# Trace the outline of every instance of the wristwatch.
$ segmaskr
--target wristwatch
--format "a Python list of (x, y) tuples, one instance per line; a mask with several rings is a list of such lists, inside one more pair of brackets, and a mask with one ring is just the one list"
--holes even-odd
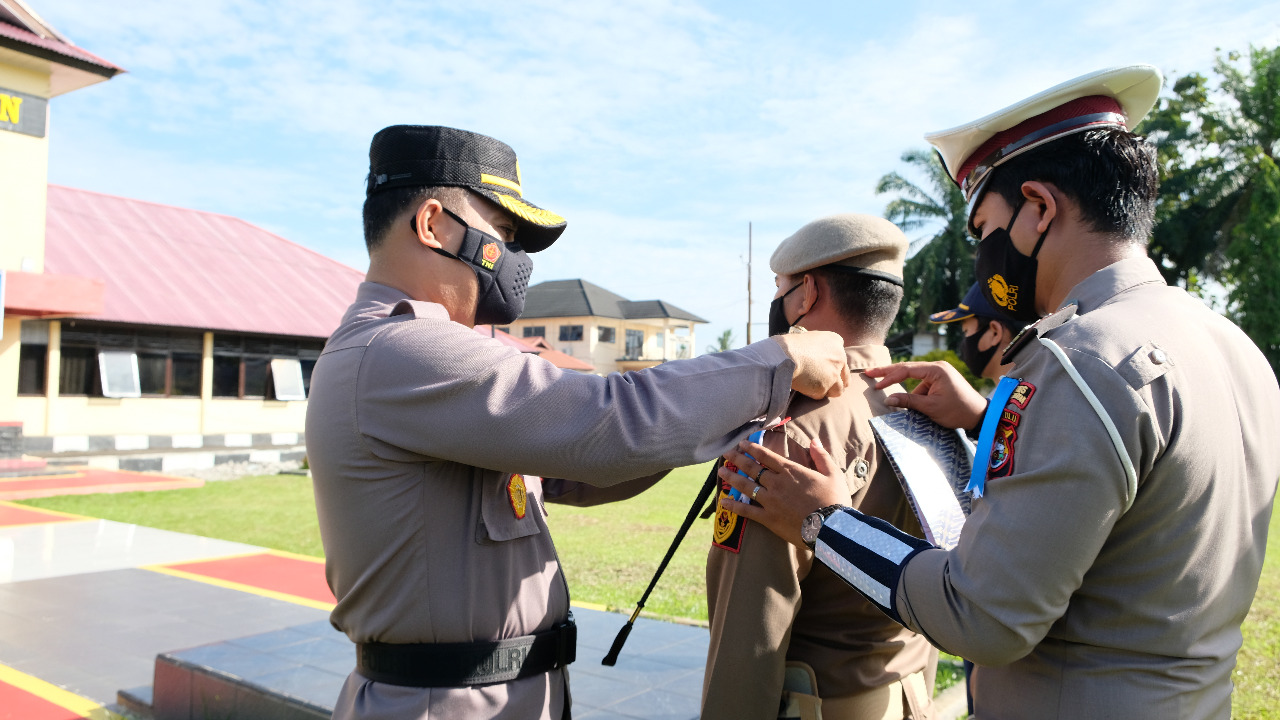
[(839, 503), (821, 508), (811, 513), (804, 519), (801, 529), (801, 538), (810, 550), (814, 549), (821, 528), (828, 517), (843, 507)]

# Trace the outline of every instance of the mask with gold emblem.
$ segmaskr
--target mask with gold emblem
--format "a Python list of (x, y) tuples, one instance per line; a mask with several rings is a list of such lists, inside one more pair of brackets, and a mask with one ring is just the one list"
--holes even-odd
[(1038, 266), (1037, 255), (1047, 235), (1048, 227), (1040, 236), (1030, 256), (1024, 255), (1017, 250), (1011, 238), (1010, 231), (1025, 201), (1018, 203), (1006, 227), (993, 229), (981, 242), (978, 248), (976, 263), (976, 277), (985, 298), (995, 309), (1013, 319), (1027, 322), (1036, 321), (1039, 317), (1035, 308), (1035, 285)]

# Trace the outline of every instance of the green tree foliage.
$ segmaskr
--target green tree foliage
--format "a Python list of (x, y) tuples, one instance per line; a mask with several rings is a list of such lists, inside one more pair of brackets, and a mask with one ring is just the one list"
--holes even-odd
[[(974, 256), (976, 244), (967, 231), (967, 209), (963, 195), (951, 179), (935, 153), (918, 149), (903, 153), (902, 161), (924, 174), (928, 182), (928, 190), (895, 172), (882, 176), (876, 186), (877, 194), (894, 193), (898, 196), (887, 205), (884, 215), (907, 233), (925, 228), (939, 227), (934, 235), (912, 242), (905, 268), (905, 282), (903, 304), (889, 334), (928, 331), (928, 314), (957, 306), (974, 281)], [(961, 339), (959, 333), (948, 333), (948, 346), (956, 350)]]
[(721, 335), (716, 338), (716, 344), (708, 345), (705, 352), (710, 353), (714, 353), (726, 351), (732, 349), (735, 338), (731, 330), (725, 330)]
[(1211, 90), (1208, 79), (1195, 73), (1174, 81), (1171, 97), (1163, 97), (1156, 110), (1141, 127), (1157, 144), (1162, 186), (1150, 252), (1169, 281), (1178, 282), (1195, 291), (1203, 276), (1220, 280), (1229, 290), (1229, 314), (1266, 354), (1274, 370), (1280, 367), (1280, 173), (1277, 169), (1277, 155), (1280, 151), (1280, 47), (1272, 49), (1251, 48), (1246, 61), (1236, 52), (1217, 59), (1214, 72), (1221, 78), (1217, 92)]
[[(974, 375), (956, 353), (950, 350), (935, 350), (923, 355), (910, 357), (911, 361), (931, 362), (941, 360), (945, 361), (954, 367), (972, 387), (985, 395), (995, 386), (994, 381)], [(902, 383), (906, 390), (913, 391), (921, 381), (909, 378)]]

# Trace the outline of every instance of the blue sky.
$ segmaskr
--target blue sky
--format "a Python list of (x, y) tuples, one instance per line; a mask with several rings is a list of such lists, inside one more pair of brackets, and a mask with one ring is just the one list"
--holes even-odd
[(52, 101), (50, 182), (237, 216), (361, 270), (368, 264), (359, 227), (369, 138), (383, 126), (400, 123), (452, 125), (492, 135), (512, 145), (519, 154), (527, 199), (568, 217), (569, 229), (556, 245), (535, 257), (533, 282), (581, 277), (632, 299), (664, 299), (710, 320), (697, 331), (699, 351), (726, 328), (745, 341), (747, 226), (754, 226), (754, 340), (762, 337), (774, 280), (767, 259), (777, 243), (809, 220), (837, 212), (881, 213), (890, 198), (873, 194), (877, 178), (901, 167), (901, 153), (923, 145), (922, 134), (969, 121), (1071, 77), (1106, 66), (1148, 61), (1171, 77), (1212, 68), (1215, 52), (1280, 43), (1280, 17), (1274, 2), (1086, 1), (1056, 5), (1051, 16), (1015, 2), (731, 2), (531, 0), (487, 3), (213, 0), (197, 3), (150, 0), (30, 0), (33, 9), (79, 45), (129, 70), (113, 80)]

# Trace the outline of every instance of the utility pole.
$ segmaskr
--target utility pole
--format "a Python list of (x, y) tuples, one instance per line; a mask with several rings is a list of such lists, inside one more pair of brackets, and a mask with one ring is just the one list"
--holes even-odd
[(752, 300), (751, 285), (752, 263), (752, 223), (749, 221), (749, 236), (747, 286), (747, 311), (746, 342), (748, 345), (752, 343), (752, 331), (751, 312)]

